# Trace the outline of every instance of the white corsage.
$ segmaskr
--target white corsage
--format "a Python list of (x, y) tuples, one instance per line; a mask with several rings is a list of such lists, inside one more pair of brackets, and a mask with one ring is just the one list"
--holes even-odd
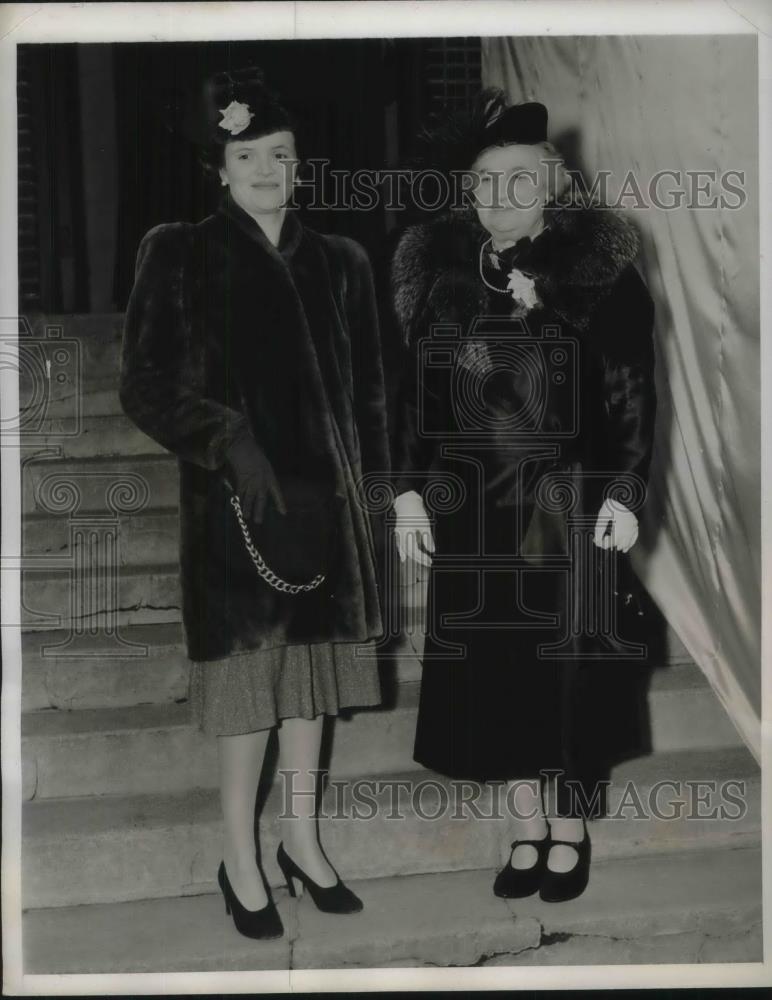
[(251, 120), (254, 116), (247, 105), (233, 100), (225, 109), (219, 109), (219, 113), (223, 116), (223, 120), (218, 123), (219, 127), (226, 129), (233, 135), (239, 134), (248, 127)]
[(508, 276), (509, 279), (507, 287), (511, 292), (513, 299), (527, 311), (541, 304), (535, 289), (535, 285), (534, 280), (517, 269), (513, 269)]

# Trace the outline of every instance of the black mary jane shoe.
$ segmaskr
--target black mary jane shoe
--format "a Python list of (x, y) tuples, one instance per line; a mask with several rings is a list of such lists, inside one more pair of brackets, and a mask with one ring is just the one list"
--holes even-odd
[[(530, 839), (516, 840), (512, 842), (509, 862), (496, 876), (493, 889), (495, 895), (504, 898), (520, 898), (529, 896), (539, 890), (546, 867), (547, 856), (552, 842), (549, 831), (544, 837), (538, 840)], [(511, 863), (512, 855), (517, 847), (523, 844), (528, 844), (536, 847), (538, 857), (532, 866), (525, 868), (514, 868)]]
[(317, 908), (323, 912), (343, 914), (358, 912), (363, 909), (363, 903), (338, 877), (336, 884), (330, 887), (321, 887), (314, 881), (287, 855), (282, 843), (278, 844), (277, 861), (286, 881), (289, 892), (292, 897), (296, 897), (296, 891), (293, 879), (297, 879), (309, 892)]
[(584, 892), (589, 880), (589, 874), (591, 855), (591, 843), (586, 824), (585, 823), (583, 840), (577, 842), (551, 838), (551, 844), (564, 844), (572, 847), (576, 850), (578, 857), (573, 867), (565, 872), (556, 872), (549, 869), (546, 860), (539, 892), (541, 900), (552, 902), (561, 902), (575, 898)]
[(222, 860), (218, 870), (218, 881), (225, 900), (226, 914), (232, 915), (235, 927), (244, 936), (255, 939), (268, 939), (281, 937), (285, 931), (274, 902), (270, 897), (266, 906), (258, 910), (252, 911), (248, 910), (242, 905), (229, 882), (224, 863)]

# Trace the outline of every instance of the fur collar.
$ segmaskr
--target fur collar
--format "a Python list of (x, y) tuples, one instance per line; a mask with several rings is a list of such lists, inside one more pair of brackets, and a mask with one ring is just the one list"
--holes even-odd
[[(609, 209), (601, 207), (560, 207), (547, 212), (547, 228), (532, 241), (526, 241), (513, 266), (526, 269), (534, 275), (536, 290), (544, 306), (581, 331), (588, 326), (593, 312), (624, 270), (632, 264), (639, 250), (639, 237), (629, 222)], [(399, 240), (392, 266), (392, 289), (396, 315), (409, 340), (425, 309), (429, 309), (439, 320), (463, 320), (490, 311), (490, 300), (479, 275), (480, 248), (488, 236), (474, 216), (444, 215), (434, 220), (408, 228)]]

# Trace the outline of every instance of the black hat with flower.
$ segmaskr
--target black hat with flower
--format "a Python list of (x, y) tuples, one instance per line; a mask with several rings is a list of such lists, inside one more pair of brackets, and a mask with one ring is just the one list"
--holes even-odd
[(222, 162), (223, 151), (227, 143), (240, 139), (256, 139), (274, 132), (294, 132), (297, 126), (293, 116), (266, 85), (263, 72), (255, 66), (249, 66), (244, 69), (218, 73), (208, 79), (204, 86), (202, 120), (204, 134), (200, 156), (204, 167), (215, 172)]
[(206, 80), (199, 103), (187, 121), (185, 131), (199, 149), (199, 157), (206, 171), (215, 175), (223, 160), (223, 152), (227, 143), (237, 140), (249, 140), (280, 131), (296, 132), (297, 124), (295, 117), (266, 85), (263, 72), (254, 65), (242, 69), (219, 72)]

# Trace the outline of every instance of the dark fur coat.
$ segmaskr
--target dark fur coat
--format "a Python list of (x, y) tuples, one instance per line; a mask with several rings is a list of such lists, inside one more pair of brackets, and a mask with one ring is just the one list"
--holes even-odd
[[(398, 244), (392, 268), (393, 301), (406, 344), (405, 373), (396, 420), (394, 462), (399, 491), (422, 490), (433, 517), (435, 549), (427, 601), (427, 632), (414, 759), (441, 773), (480, 781), (532, 777), (542, 768), (556, 768), (575, 779), (594, 770), (589, 759), (621, 757), (646, 742), (630, 671), (617, 669), (626, 643), (641, 639), (622, 628), (611, 638), (599, 615), (598, 587), (611, 571), (630, 583), (628, 557), (607, 551), (598, 556), (599, 569), (573, 557), (577, 547), (567, 541), (568, 526), (580, 524), (581, 544), (587, 548), (604, 495), (612, 494), (637, 512), (643, 503), (652, 449), (656, 405), (652, 300), (634, 265), (639, 243), (632, 226), (606, 209), (550, 210), (544, 231), (495, 256), (476, 218), (444, 217), (406, 230)], [(572, 555), (569, 572), (521, 572), (511, 559), (521, 554), (564, 560), (565, 551)], [(539, 302), (526, 312), (506, 287), (512, 269), (531, 276)], [(544, 496), (567, 501), (562, 511), (548, 511)], [(562, 485), (551, 493), (538, 491), (549, 478)], [(533, 616), (533, 609), (554, 616), (549, 626)]]
[[(533, 277), (540, 304), (522, 317), (525, 329), (538, 338), (549, 328), (578, 343), (576, 367), (571, 373), (579, 415), (574, 439), (561, 444), (558, 464), (580, 463), (585, 472), (595, 471), (595, 482), (582, 493), (586, 504), (596, 504), (613, 485), (614, 473), (631, 473), (645, 486), (651, 457), (656, 399), (654, 380), (653, 302), (634, 264), (640, 246), (634, 227), (608, 209), (565, 208), (548, 212), (546, 228), (532, 241), (526, 238), (505, 254), (504, 271), (513, 266)], [(410, 356), (397, 419), (395, 468), (401, 490), (411, 488), (406, 477), (425, 474), (432, 466), (444, 431), (451, 436), (449, 371), (428, 370), (421, 356), (433, 326), (457, 326), (462, 339), (481, 318), (515, 314), (511, 293), (490, 290), (480, 277), (481, 249), (488, 235), (470, 216), (447, 216), (406, 230), (398, 245), (392, 268), (393, 302)], [(623, 484), (616, 495), (640, 509)], [(419, 423), (431, 430), (429, 435), (420, 432)]]
[[(388, 472), (389, 462), (382, 366), (371, 269), (364, 249), (348, 238), (321, 235), (303, 227), (291, 210), (286, 216), (278, 249), (273, 247), (252, 218), (226, 195), (218, 211), (198, 224), (176, 223), (157, 226), (144, 237), (138, 253), (136, 279), (126, 313), (120, 392), (123, 409), (144, 432), (180, 458), (180, 558), (183, 622), (190, 658), (203, 661), (242, 651), (305, 642), (366, 640), (382, 633), (372, 525), (357, 500), (357, 482), (367, 471)], [(336, 561), (325, 585), (299, 596), (280, 593), (260, 578), (247, 552), (225, 482), (224, 467), (228, 446), (247, 429), (267, 455), (281, 483), (283, 477), (321, 470), (344, 501), (336, 509)]]

